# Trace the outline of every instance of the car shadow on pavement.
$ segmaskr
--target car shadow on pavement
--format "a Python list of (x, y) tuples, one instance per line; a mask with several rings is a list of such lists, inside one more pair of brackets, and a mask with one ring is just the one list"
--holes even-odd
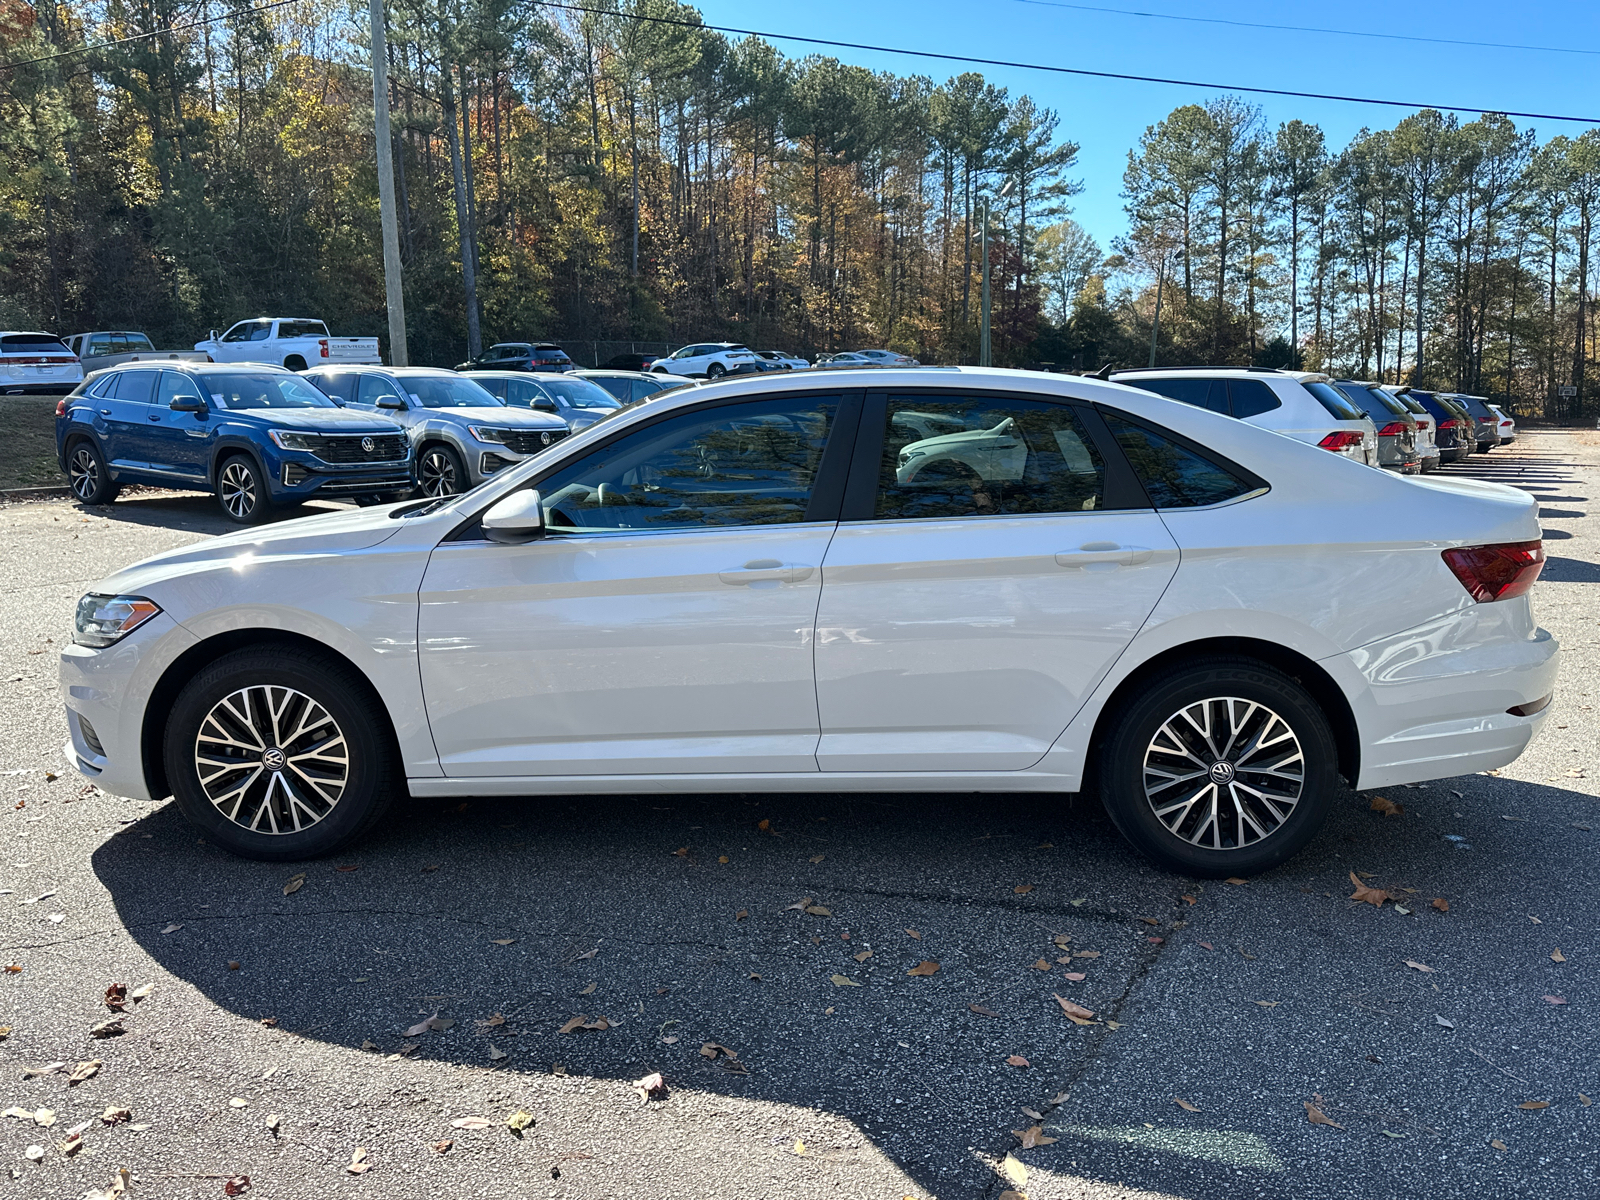
[[(216, 535), (240, 531), (253, 527), (238, 524), (224, 517), (215, 498), (207, 493), (183, 492), (134, 488), (109, 505), (82, 506), (82, 511), (114, 521), (201, 534)], [(275, 508), (269, 511), (262, 525), (345, 510), (351, 506), (328, 501), (316, 501), (305, 505)]]
[[(1156, 870), (1123, 843), (1097, 803), (1083, 797), (966, 795), (666, 796), (403, 802), (368, 842), (335, 859), (299, 864), (247, 863), (203, 843), (170, 803), (106, 840), (93, 861), (127, 931), (158, 964), (240, 1019), (370, 1054), (375, 1070), (391, 1054), (526, 1077), (585, 1076), (624, 1083), (660, 1071), (670, 1087), (819, 1110), (846, 1118), (930, 1194), (987, 1195), (1028, 1108), (1078, 1130), (1098, 1071), (1136, 1049), (1133, 1064), (1113, 1068), (1120, 1107), (1150, 1091), (1148, 1121), (1170, 1119), (1173, 1072), (1206, 1073), (1190, 1042), (1201, 1033), (1231, 1072), (1252, 1072), (1232, 1109), (1207, 1101), (1204, 1128), (1267, 1139), (1291, 1162), (1303, 1130), (1248, 1099), (1285, 1086), (1240, 1014), (1264, 1012), (1217, 991), (1217, 971), (1278, 971), (1270, 995), (1333, 1007), (1273, 1032), (1296, 1043), (1296, 1077), (1351, 1069), (1327, 1039), (1337, 1023), (1369, 1024), (1360, 1004), (1335, 1000), (1380, 959), (1451, 953), (1428, 943), (1452, 930), (1426, 903), (1436, 894), (1525, 907), (1524, 893), (1550, 886), (1539, 867), (1571, 856), (1570, 829), (1500, 822), (1494, 812), (1538, 812), (1588, 799), (1559, 789), (1476, 776), (1394, 795), (1411, 811), (1398, 820), (1371, 812), (1366, 797), (1342, 790), (1329, 826), (1299, 858), (1247, 886), (1185, 879)], [(1063, 1131), (1061, 1146), (1029, 1151), (1029, 1163), (1073, 1179), (1125, 1180), (1167, 1195), (1221, 1194), (1257, 1172), (1158, 1146), (1123, 1147)], [(1380, 886), (1418, 890), (1419, 926), (1345, 899), (1353, 863)], [(1418, 1139), (1365, 1166), (1341, 1160), (1340, 1176), (1379, 1186), (1400, 1154), (1427, 1171), (1438, 1139)], [(1209, 974), (1204, 1005), (1180, 997), (1171, 1011), (1150, 1000), (1196, 965)], [(1267, 1196), (1298, 1194), (1281, 1166), (1253, 1180)], [(1511, 878), (1501, 842), (1521, 838), (1533, 862)], [(1068, 1022), (1057, 997), (1091, 1010), (1093, 1025)], [(1440, 1000), (1421, 994), (1429, 1029)], [(1323, 1171), (1310, 1152), (1293, 1172)]]
[[(1540, 574), (1540, 579), (1547, 582), (1568, 583), (1583, 583), (1600, 582), (1600, 565), (1586, 561), (1561, 557), (1548, 557)], [(1551, 537), (1550, 531), (1545, 531), (1545, 537)]]

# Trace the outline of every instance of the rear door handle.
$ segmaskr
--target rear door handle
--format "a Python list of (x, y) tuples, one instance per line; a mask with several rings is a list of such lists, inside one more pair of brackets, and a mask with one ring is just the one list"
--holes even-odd
[(775, 559), (760, 559), (747, 562), (743, 567), (719, 571), (719, 578), (723, 583), (736, 586), (764, 582), (779, 582), (798, 583), (808, 578), (814, 571), (813, 567), (801, 564), (787, 564)]
[(1137, 566), (1148, 562), (1155, 554), (1149, 547), (1127, 546), (1109, 542), (1093, 542), (1084, 544), (1076, 550), (1056, 553), (1055, 560), (1058, 565), (1067, 568), (1086, 568), (1097, 567), (1109, 569), (1119, 566)]

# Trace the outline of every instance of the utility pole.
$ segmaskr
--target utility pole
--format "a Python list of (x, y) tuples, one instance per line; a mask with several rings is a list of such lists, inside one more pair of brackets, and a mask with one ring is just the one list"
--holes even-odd
[[(1150, 368), (1156, 367), (1159, 326), (1164, 288), (1165, 269), (1168, 259), (1168, 252), (1163, 248), (1158, 267), (1158, 282), (1152, 330), (1152, 337), (1149, 361)], [(1180, 260), (1183, 258), (1183, 252), (1180, 248), (1173, 256)]]
[[(990, 200), (986, 195), (983, 199), (981, 234), (982, 253), (980, 346), (979, 365), (985, 367), (991, 366), (991, 291), (989, 253)], [(1015, 180), (1008, 180), (998, 195), (1001, 200), (1010, 193)]]
[(383, 0), (370, 0), (371, 42), (374, 103), (374, 121), (383, 249), (384, 271), (392, 366), (403, 367), (408, 365), (408, 357), (394, 180), (389, 112), (387, 61)]

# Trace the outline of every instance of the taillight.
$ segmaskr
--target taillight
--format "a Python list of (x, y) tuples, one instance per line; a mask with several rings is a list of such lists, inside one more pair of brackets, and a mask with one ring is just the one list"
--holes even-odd
[(1451, 549), (1442, 552), (1443, 559), (1475, 601), (1482, 603), (1524, 595), (1530, 590), (1541, 571), (1545, 558), (1541, 540), (1525, 542)]
[(1378, 430), (1379, 436), (1399, 436), (1403, 435), (1407, 432), (1408, 428), (1403, 422), (1390, 422)]
[(1335, 431), (1324, 437), (1318, 444), (1322, 448), (1335, 452), (1342, 452), (1363, 443), (1363, 436), (1360, 432), (1352, 431)]
[(67, 412), (66, 398), (64, 397), (58, 400), (54, 415), (58, 418), (66, 416)]
[(329, 357), (329, 344), (327, 339), (319, 339), (320, 355), (323, 359)]
[(1437, 428), (1440, 430), (1453, 429), (1457, 427), (1458, 423), (1455, 419), (1446, 419), (1438, 424)]

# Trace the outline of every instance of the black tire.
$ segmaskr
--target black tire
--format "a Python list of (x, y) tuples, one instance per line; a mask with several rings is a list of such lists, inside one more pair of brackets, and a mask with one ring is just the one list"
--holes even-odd
[(706, 373), (708, 379), (713, 380), (721, 378), (727, 371), (722, 364), (713, 362), (709, 364)]
[(307, 369), (307, 364), (303, 357), (296, 355), (290, 355), (285, 360), (283, 365), (286, 369), (297, 372), (304, 371)]
[(236, 524), (245, 525), (258, 523), (266, 518), (272, 507), (268, 481), (256, 461), (247, 455), (237, 454), (226, 459), (218, 465), (214, 494), (225, 517)]
[(426, 446), (418, 457), (417, 464), (418, 491), (422, 495), (432, 497), (454, 495), (466, 490), (471, 486), (465, 463), (453, 447), (442, 443), (433, 443)]
[[(1153, 679), (1109, 716), (1111, 733), (1102, 746), (1098, 766), (1101, 797), (1115, 825), (1137, 848), (1163, 867), (1194, 877), (1250, 876), (1279, 865), (1304, 848), (1324, 824), (1339, 786), (1336, 743), (1326, 716), (1306, 689), (1277, 669), (1248, 659), (1217, 657), (1181, 664)], [(1181, 735), (1193, 737), (1181, 720), (1186, 709), (1214, 732), (1236, 719), (1241, 745), (1214, 756), (1201, 737), (1189, 744), (1202, 758), (1213, 757), (1206, 777), (1157, 785), (1165, 767), (1182, 772), (1179, 757), (1163, 753), (1170, 721), (1178, 721)], [(1269, 764), (1295, 775), (1292, 747), (1271, 749), (1283, 731), (1260, 715), (1261, 708), (1277, 719), (1299, 745), (1298, 796), (1291, 805), (1268, 806), (1247, 793), (1253, 788), (1274, 788), (1282, 796), (1294, 791), (1297, 783), (1248, 769)], [(1206, 789), (1220, 801), (1217, 820), (1210, 825)], [(1179, 809), (1190, 783), (1197, 783), (1191, 807)], [(1156, 808), (1170, 805), (1177, 809), (1163, 820)], [(1254, 710), (1227, 703), (1231, 699), (1261, 706)], [(1269, 749), (1253, 748), (1265, 736)], [(1147, 774), (1147, 753), (1153, 774)]]
[[(168, 718), (163, 745), (166, 775), (180, 810), (212, 843), (243, 857), (266, 861), (290, 861), (327, 855), (366, 834), (381, 818), (399, 787), (392, 734), (381, 715), (382, 707), (353, 669), (300, 648), (243, 649), (226, 655), (204, 668), (181, 691)], [(203, 782), (195, 759), (212, 710), (231, 698), (237, 711), (260, 715), (262, 692), (248, 689), (273, 689), (273, 697), (287, 697), (279, 715), (287, 722), (315, 709), (286, 693), (290, 690), (321, 707), (343, 738), (348, 771), (337, 790), (323, 778), (323, 795), (297, 771), (293, 761), (318, 746), (337, 755), (337, 745), (327, 742), (328, 724), (314, 722), (304, 737), (281, 749), (289, 764), (278, 770), (268, 769), (265, 752), (253, 759), (241, 752), (231, 753), (241, 764)], [(300, 830), (271, 833), (273, 821), (286, 828), (300, 808), (284, 800), (284, 786), (297, 787), (306, 809)], [(252, 770), (256, 771), (230, 816), (207, 792), (207, 782), (230, 805), (225, 789), (235, 787)], [(222, 730), (240, 740), (238, 725)], [(248, 696), (241, 711), (237, 697), (243, 691)]]
[(70, 486), (75, 499), (81, 504), (90, 505), (109, 504), (117, 498), (121, 489), (111, 479), (107, 465), (98, 447), (90, 438), (80, 438), (67, 449), (67, 461)]

